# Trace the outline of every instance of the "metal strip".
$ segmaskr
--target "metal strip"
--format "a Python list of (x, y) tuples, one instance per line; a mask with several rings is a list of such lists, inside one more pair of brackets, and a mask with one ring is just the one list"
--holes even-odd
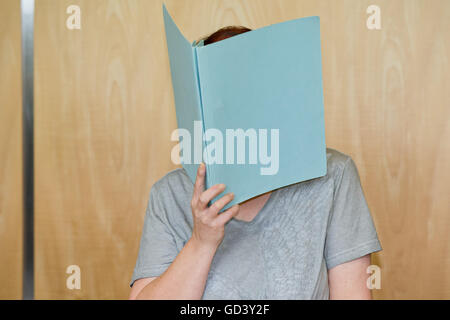
[(22, 101), (23, 149), (23, 280), (23, 299), (29, 300), (34, 299), (34, 85), (33, 81), (34, 77), (34, 63), (33, 59), (34, 45), (34, 0), (21, 0), (21, 16), (22, 38)]

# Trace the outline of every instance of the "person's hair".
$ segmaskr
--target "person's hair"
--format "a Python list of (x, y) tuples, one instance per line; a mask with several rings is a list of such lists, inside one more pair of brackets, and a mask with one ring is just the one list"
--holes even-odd
[(229, 26), (221, 28), (210, 35), (204, 38), (204, 43), (202, 44), (206, 45), (226, 39), (236, 35), (250, 31), (252, 30), (248, 28), (243, 26)]

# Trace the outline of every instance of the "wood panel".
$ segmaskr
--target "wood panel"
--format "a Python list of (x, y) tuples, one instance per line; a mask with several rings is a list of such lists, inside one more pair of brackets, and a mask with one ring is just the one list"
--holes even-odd
[(22, 295), (22, 119), (21, 78), (21, 46), (20, 1), (10, 0), (2, 0), (0, 4), (0, 128), (0, 299), (21, 299)]
[[(165, 67), (167, 59), (160, 27), (155, 30), (155, 22), (160, 20), (161, 10), (156, 11), (154, 3), (147, 1), (42, 1), (36, 3), (36, 191), (39, 195), (36, 200), (36, 298), (127, 298), (129, 288), (128, 284), (135, 261), (149, 188), (161, 174), (173, 168), (170, 159), (170, 146), (167, 142), (175, 122), (174, 111), (171, 107), (171, 92), (168, 87), (170, 75)], [(74, 3), (81, 7), (81, 30), (66, 29), (66, 8)], [(77, 264), (81, 270), (81, 290), (69, 290), (66, 286), (66, 267)]]
[[(405, 299), (416, 298), (450, 298), (450, 222), (448, 193), (450, 180), (449, 117), (450, 96), (446, 84), (449, 80), (449, 39), (446, 30), (450, 30), (449, 20), (445, 17), (450, 14), (450, 3), (446, 1), (377, 1), (382, 13), (382, 29), (374, 31), (364, 28), (366, 15), (348, 15), (346, 8), (333, 3), (331, 24), (324, 24), (324, 88), (325, 92), (327, 144), (352, 155), (358, 166), (369, 205), (372, 211), (384, 250), (373, 257), (373, 263), (381, 266), (382, 278), (382, 289), (374, 291), (375, 298)], [(373, 1), (351, 2), (354, 12), (363, 12)], [(336, 16), (342, 17), (336, 22)]]
[[(448, 196), (450, 179), (449, 165), (450, 161), (449, 137), (450, 96), (447, 87), (450, 68), (448, 58), (450, 51), (448, 38), (450, 6), (449, 1), (377, 1), (382, 11), (382, 28), (378, 31), (366, 30), (364, 15), (356, 16), (348, 15), (346, 8), (334, 4), (333, 17), (339, 16), (340, 31), (336, 21), (325, 27), (324, 50), (324, 78), (327, 132), (327, 143), (352, 155), (358, 165), (369, 204), (374, 216), (384, 250), (374, 256), (373, 262), (381, 267), (383, 289), (374, 293), (375, 298), (411, 299), (420, 298), (450, 298), (450, 217)], [(353, 12), (364, 12), (371, 1), (352, 2)]]
[[(161, 10), (162, 1), (129, 0), (63, 1), (39, 0), (36, 9), (36, 218), (36, 297), (45, 298), (127, 298), (128, 284), (136, 257), (149, 187), (166, 172), (174, 167), (170, 160), (170, 134), (176, 125)], [(255, 28), (303, 16), (319, 15), (321, 20), (327, 145), (352, 155), (359, 169), (363, 185), (384, 249), (382, 253), (374, 255), (373, 262), (382, 268), (382, 289), (375, 292), (375, 298), (450, 298), (449, 204), (447, 195), (449, 187), (449, 89), (449, 41), (445, 31), (449, 29), (450, 2), (443, 0), (422, 1), (418, 0), (376, 1), (226, 0), (170, 0), (165, 3), (184, 33), (192, 41), (225, 25), (238, 24)], [(78, 4), (82, 11), (81, 30), (69, 30), (65, 27), (66, 7), (72, 4)], [(65, 285), (67, 265), (80, 265), (82, 278), (81, 290), (68, 290)], [(366, 29), (367, 7), (372, 4), (381, 6), (382, 30)]]

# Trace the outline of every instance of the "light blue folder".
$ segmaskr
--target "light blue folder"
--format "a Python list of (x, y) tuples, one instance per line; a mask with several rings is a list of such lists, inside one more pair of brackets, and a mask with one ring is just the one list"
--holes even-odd
[[(223, 150), (223, 163), (208, 163), (208, 151), (201, 161), (205, 161), (207, 169), (206, 188), (222, 182), (227, 186), (225, 192), (233, 192), (235, 197), (228, 207), (269, 191), (292, 184), (326, 175), (326, 154), (322, 78), (320, 31), (319, 17), (307, 17), (280, 23), (254, 30), (205, 46), (201, 43), (191, 43), (183, 36), (163, 5), (164, 19), (178, 126), (188, 130), (192, 137), (191, 159), (182, 159), (182, 165), (194, 183), (199, 162), (194, 164), (194, 121), (200, 121), (204, 133), (213, 127), (223, 133), (223, 146), (226, 147), (226, 130), (266, 129), (269, 143), (267, 147), (269, 156), (271, 149), (271, 130), (279, 130), (279, 164), (277, 174), (261, 175), (261, 168), (269, 167), (260, 163), (251, 164), (247, 153), (245, 164), (238, 164), (236, 159), (233, 164), (226, 164), (227, 149)], [(213, 140), (202, 138), (200, 147), (204, 150)], [(249, 153), (251, 139), (247, 139), (245, 149)], [(233, 152), (237, 160), (237, 141)]]

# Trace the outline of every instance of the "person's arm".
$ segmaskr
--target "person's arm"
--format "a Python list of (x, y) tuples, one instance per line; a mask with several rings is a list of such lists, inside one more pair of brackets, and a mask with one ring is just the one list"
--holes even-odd
[(130, 295), (130, 299), (200, 299), (204, 290), (212, 259), (215, 253), (215, 249), (204, 246), (191, 238), (180, 252), (174, 261), (161, 276), (153, 278), (145, 278), (137, 280), (133, 285)]
[(191, 237), (165, 272), (158, 277), (139, 279), (133, 284), (130, 295), (130, 299), (201, 299), (204, 291), (211, 263), (216, 251), (224, 236), (225, 224), (239, 212), (239, 206), (236, 205), (219, 214), (220, 210), (233, 199), (234, 195), (230, 193), (224, 196), (208, 207), (209, 202), (225, 190), (225, 185), (221, 184), (215, 185), (204, 191), (205, 167), (202, 163), (198, 170), (191, 203), (194, 225)]
[(336, 266), (328, 271), (328, 276), (330, 295), (330, 300), (371, 300), (371, 290), (367, 287), (367, 280), (368, 278), (367, 269), (370, 264), (370, 254), (369, 254), (362, 257)]

